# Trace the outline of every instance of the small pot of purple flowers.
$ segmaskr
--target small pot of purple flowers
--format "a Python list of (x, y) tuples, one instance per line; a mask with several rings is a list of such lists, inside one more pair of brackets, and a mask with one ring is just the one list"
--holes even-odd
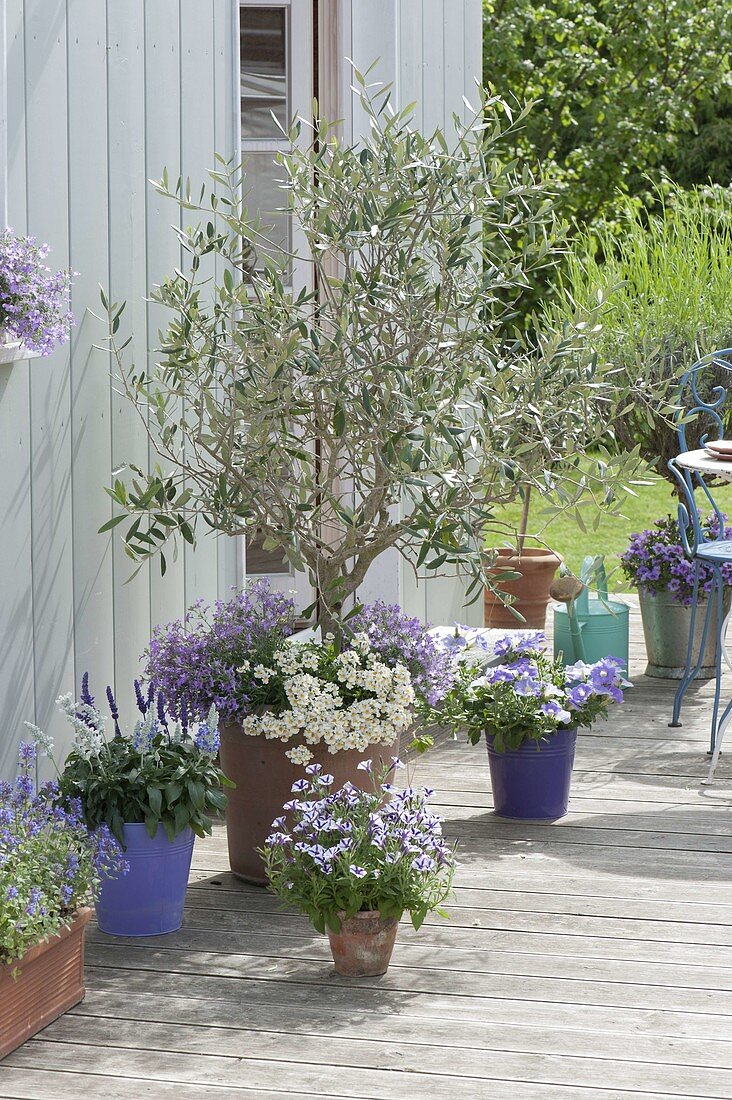
[(0, 1059), (84, 998), (84, 933), (101, 880), (124, 874), (126, 867), (121, 848), (105, 824), (88, 831), (78, 798), (61, 803), (58, 785), (52, 782), (35, 789), (36, 746), (31, 743), (20, 745), (18, 776), (13, 783), (0, 782)]
[[(318, 932), (327, 932), (336, 972), (345, 977), (375, 977), (388, 969), (401, 916), (407, 911), (416, 930), (432, 910), (445, 917), (443, 906), (450, 895), (455, 868), (454, 848), (443, 839), (441, 820), (428, 809), (430, 791), (413, 788), (397, 789), (389, 780), (403, 765), (396, 756), (388, 769), (373, 777), (372, 790), (362, 790), (349, 783), (333, 792), (334, 779), (316, 763), (306, 767), (306, 776), (293, 784), (293, 798), (284, 805), (285, 814), (275, 820), (262, 852), (271, 888), (283, 902), (305, 914)], [(371, 775), (372, 761), (364, 760), (361, 769)]]
[[(61, 799), (78, 799), (90, 831), (106, 825), (122, 846), (130, 870), (123, 881), (108, 877), (103, 880), (96, 905), (98, 924), (103, 933), (122, 936), (152, 936), (176, 931), (181, 925), (195, 836), (203, 837), (212, 830), (211, 815), (223, 812), (227, 801), (221, 787), (229, 784), (214, 761), (218, 748), (217, 714), (213, 709), (207, 720), (190, 727), (185, 712), (177, 722), (168, 717), (163, 697), (135, 682), (135, 698), (139, 716), (131, 735), (122, 731), (117, 703), (111, 689), (107, 687), (108, 717), (97, 706), (85, 674), (79, 701), (69, 694), (60, 697), (57, 704), (75, 731), (74, 743), (58, 776)], [(55, 764), (52, 748), (40, 730), (30, 727)]]
[[(685, 554), (677, 520), (670, 515), (659, 519), (648, 529), (632, 534), (628, 548), (621, 557), (622, 571), (638, 592), (648, 661), (646, 675), (654, 678), (681, 679), (685, 672), (694, 590), (695, 565)], [(700, 652), (706, 611), (713, 584), (713, 572), (710, 566), (702, 562), (699, 567), (697, 606), (693, 644), (693, 667)], [(709, 629), (697, 678), (710, 679), (716, 675), (716, 630)], [(723, 615), (729, 613), (732, 581), (732, 565), (726, 564), (720, 567), (725, 585)], [(719, 536), (719, 521), (713, 512), (703, 524), (704, 536), (712, 541)], [(732, 540), (732, 527), (725, 526), (724, 537)]]
[(624, 686), (629, 686), (622, 676), (622, 662), (610, 656), (592, 664), (580, 662), (568, 666), (546, 654), (544, 633), (523, 631), (519, 634), (508, 634), (498, 639), (493, 649), (502, 662), (477, 673), (471, 664), (461, 666), (461, 681), (448, 698), (442, 719), (456, 731), (466, 730), (471, 743), (476, 744), (485, 736), (487, 744), (495, 814), (503, 818), (548, 821), (562, 818), (567, 812), (578, 727), (590, 727), (598, 717), (606, 717), (612, 703), (622, 703)]

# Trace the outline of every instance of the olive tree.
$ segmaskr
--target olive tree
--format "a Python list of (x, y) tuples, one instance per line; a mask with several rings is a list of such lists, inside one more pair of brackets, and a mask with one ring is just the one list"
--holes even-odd
[[(128, 365), (117, 341), (121, 308), (107, 303), (121, 385), (148, 425), (160, 462), (152, 472), (133, 467), (108, 490), (121, 511), (105, 527), (129, 520), (123, 539), (134, 560), (153, 555), (178, 536), (192, 543), (202, 528), (233, 535), (257, 532), (267, 549), (278, 549), (317, 586), (320, 625), (331, 627), (379, 554), (394, 546), (421, 570), (458, 569), (466, 575), (469, 598), (497, 578), (486, 574), (485, 533), (501, 503), (515, 495), (517, 485), (541, 476), (530, 461), (524, 476), (521, 447), (507, 452), (505, 428), (516, 405), (527, 409), (538, 441), (550, 436), (557, 409), (544, 402), (535, 370), (555, 375), (565, 360), (574, 362), (585, 337), (571, 322), (526, 348), (511, 335), (511, 322), (537, 271), (555, 260), (556, 230), (550, 193), (503, 152), (526, 113), (479, 89), (467, 122), (454, 118), (454, 136), (418, 133), (410, 123), (410, 110), (392, 111), (388, 89), (370, 87), (359, 72), (355, 78), (371, 128), (365, 140), (349, 146), (328, 123), (293, 123), (290, 152), (282, 155), (282, 203), (299, 227), (313, 290), (291, 291), (286, 272), (293, 257), (268, 239), (268, 226), (246, 210), (246, 168), (219, 161), (210, 187), (193, 199), (189, 186), (159, 180), (158, 187), (201, 221), (179, 235), (189, 262), (152, 293), (171, 312), (157, 362), (149, 366)], [(591, 356), (562, 400), (598, 403), (612, 398), (612, 388)], [(223, 275), (214, 286), (206, 275), (214, 256)], [(535, 379), (528, 396), (522, 384), (522, 363)], [(627, 478), (627, 464), (612, 477)]]

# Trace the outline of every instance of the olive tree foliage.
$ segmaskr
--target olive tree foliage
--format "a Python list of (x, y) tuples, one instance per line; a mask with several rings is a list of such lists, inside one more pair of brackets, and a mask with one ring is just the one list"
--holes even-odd
[[(456, 134), (449, 142), (439, 129), (426, 137), (412, 128), (409, 110), (391, 110), (388, 89), (371, 88), (358, 72), (355, 79), (371, 129), (358, 146), (343, 144), (332, 126), (318, 121), (309, 135), (303, 120), (292, 125), (292, 151), (282, 155), (282, 202), (299, 225), (316, 290), (291, 293), (282, 272), (290, 258), (266, 240), (267, 228), (246, 209), (246, 168), (219, 162), (210, 192), (193, 199), (189, 187), (162, 179), (156, 186), (201, 220), (179, 234), (188, 262), (152, 293), (171, 312), (156, 364), (129, 366), (118, 337), (122, 307), (108, 303), (111, 337), (123, 389), (147, 424), (160, 461), (153, 473), (132, 466), (108, 489), (120, 511), (105, 528), (129, 520), (123, 538), (134, 560), (152, 556), (178, 535), (191, 543), (204, 528), (233, 535), (257, 532), (268, 549), (278, 549), (318, 587), (320, 624), (330, 629), (378, 556), (392, 546), (431, 574), (455, 567), (467, 576), (470, 597), (487, 582), (484, 531), (495, 520), (495, 509), (526, 481), (546, 483), (530, 456), (548, 448), (558, 459), (556, 383), (547, 401), (541, 383), (568, 364), (577, 392), (561, 387), (561, 409), (615, 398), (592, 356), (579, 356), (585, 337), (572, 321), (529, 346), (511, 335), (511, 322), (538, 269), (553, 261), (555, 225), (548, 190), (505, 154), (526, 114), (479, 89), (467, 123), (455, 118)], [(598, 474), (609, 496), (629, 474), (626, 467)], [(516, 439), (517, 407), (522, 408), (532, 436)], [(203, 274), (213, 256), (224, 276), (214, 284)]]

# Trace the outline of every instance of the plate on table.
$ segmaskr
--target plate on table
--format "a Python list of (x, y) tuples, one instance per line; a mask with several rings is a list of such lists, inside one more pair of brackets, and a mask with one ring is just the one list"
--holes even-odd
[(708, 441), (704, 446), (705, 452), (711, 457), (724, 460), (732, 460), (732, 440), (720, 440)]

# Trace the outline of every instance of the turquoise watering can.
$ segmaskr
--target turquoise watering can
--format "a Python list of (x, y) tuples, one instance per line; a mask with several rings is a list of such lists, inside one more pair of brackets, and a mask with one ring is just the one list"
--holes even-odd
[[(564, 664), (571, 664), (578, 660), (584, 660), (591, 663), (610, 656), (622, 660), (624, 670), (627, 675), (629, 654), (629, 607), (620, 600), (609, 598), (606, 573), (602, 557), (590, 556), (584, 559), (579, 577), (585, 587), (573, 603), (554, 606), (554, 656), (563, 655)], [(597, 598), (590, 596), (589, 586), (593, 578), (596, 584)]]

